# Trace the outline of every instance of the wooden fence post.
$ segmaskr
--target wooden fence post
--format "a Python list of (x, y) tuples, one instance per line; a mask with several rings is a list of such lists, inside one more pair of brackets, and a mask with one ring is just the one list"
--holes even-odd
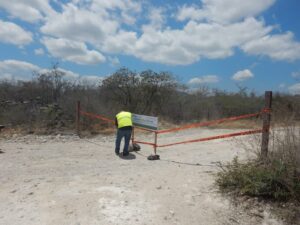
[(76, 114), (76, 132), (79, 137), (80, 135), (80, 101), (77, 101)]
[(262, 159), (267, 159), (268, 152), (269, 138), (271, 118), (271, 110), (270, 112), (272, 105), (272, 91), (266, 91), (265, 94), (265, 106), (263, 116), (263, 127), (262, 136), (261, 151), (261, 155)]
[(155, 132), (155, 136), (154, 149), (154, 155), (156, 155), (157, 149), (157, 132)]

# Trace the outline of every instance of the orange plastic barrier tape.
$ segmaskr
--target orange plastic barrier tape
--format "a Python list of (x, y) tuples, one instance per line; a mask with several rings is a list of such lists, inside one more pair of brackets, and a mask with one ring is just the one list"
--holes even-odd
[(247, 118), (259, 116), (261, 113), (260, 111), (259, 113), (249, 114), (244, 115), (240, 116), (226, 118), (212, 121), (196, 123), (192, 124), (189, 124), (181, 127), (169, 129), (156, 131), (155, 132), (159, 133), (157, 134), (173, 132), (177, 131), (182, 130), (199, 127), (204, 126), (208, 126), (213, 125), (220, 124), (224, 122), (230, 121), (234, 121)]
[[(82, 111), (80, 111), (81, 114), (86, 116), (89, 117), (98, 119), (103, 120), (105, 121), (114, 123), (114, 120), (109, 119), (103, 116), (90, 113)], [(135, 129), (138, 129), (147, 131), (151, 132), (155, 132), (155, 130), (147, 129), (148, 128), (136, 127), (135, 125)]]
[(149, 145), (155, 146), (155, 144), (154, 143), (146, 142), (138, 141), (134, 141), (134, 143), (144, 144)]
[(268, 108), (264, 108), (262, 111), (262, 113), (271, 113), (272, 111), (272, 109)]
[(221, 135), (209, 137), (203, 138), (192, 140), (179, 142), (168, 144), (161, 145), (157, 145), (157, 147), (166, 147), (176, 145), (189, 143), (198, 142), (213, 140), (218, 139), (228, 138), (236, 136), (248, 135), (251, 134), (260, 133), (264, 130), (260, 129), (256, 129), (258, 130), (253, 130), (241, 132), (228, 134), (224, 135)]
[(99, 115), (97, 115), (90, 113), (82, 111), (80, 111), (81, 114), (89, 117), (98, 119), (103, 120), (105, 121), (114, 123), (114, 120), (109, 119)]

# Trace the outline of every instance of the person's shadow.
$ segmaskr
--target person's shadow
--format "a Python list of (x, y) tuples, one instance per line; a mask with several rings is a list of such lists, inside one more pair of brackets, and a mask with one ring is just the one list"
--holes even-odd
[(130, 153), (128, 154), (130, 155), (124, 156), (121, 154), (123, 153), (119, 154), (119, 156), (121, 159), (128, 160), (132, 160), (136, 158), (136, 156), (134, 154)]

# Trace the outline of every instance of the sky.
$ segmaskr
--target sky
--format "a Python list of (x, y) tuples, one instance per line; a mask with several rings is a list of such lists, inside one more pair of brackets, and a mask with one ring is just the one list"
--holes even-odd
[(300, 0), (253, 0), (249, 1), (233, 0), (72, 0), (0, 0), (0, 79), (27, 80), (32, 79), (33, 74), (49, 70), (54, 64), (59, 63), (59, 67), (69, 79), (77, 79), (95, 83), (112, 74), (121, 67), (126, 67), (137, 73), (149, 69), (159, 72), (164, 71), (171, 72), (178, 80), (192, 89), (203, 86), (236, 92), (242, 86), (259, 93), (269, 90), (300, 95)]

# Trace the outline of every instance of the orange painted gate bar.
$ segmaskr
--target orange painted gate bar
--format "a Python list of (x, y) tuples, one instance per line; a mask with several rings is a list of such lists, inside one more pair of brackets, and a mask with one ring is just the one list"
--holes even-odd
[[(272, 96), (272, 92), (268, 91), (265, 94), (265, 108), (259, 112), (255, 113), (225, 118), (220, 119), (206, 122), (202, 122), (189, 124), (183, 126), (170, 129), (158, 130), (154, 130), (138, 127), (134, 127), (132, 135), (132, 143), (143, 144), (153, 146), (154, 150), (154, 154), (156, 155), (157, 148), (159, 148), (177, 145), (198, 142), (227, 138), (258, 133), (262, 133), (262, 156), (265, 157), (267, 156), (270, 125), (271, 112)], [(263, 124), (262, 129), (256, 129), (239, 132), (232, 133), (223, 135), (212, 136), (203, 138), (189, 140), (166, 144), (159, 145), (158, 140), (159, 134), (175, 132), (193, 128), (204, 127), (235, 121), (248, 118), (258, 117), (263, 116)], [(78, 135), (80, 131), (80, 115), (95, 119), (99, 119), (108, 123), (114, 124), (114, 120), (107, 118), (104, 116), (95, 114), (81, 110), (80, 106), (80, 102), (77, 103), (76, 124)], [(138, 129), (154, 133), (154, 142), (148, 142), (140, 141), (135, 139), (135, 129)]]

